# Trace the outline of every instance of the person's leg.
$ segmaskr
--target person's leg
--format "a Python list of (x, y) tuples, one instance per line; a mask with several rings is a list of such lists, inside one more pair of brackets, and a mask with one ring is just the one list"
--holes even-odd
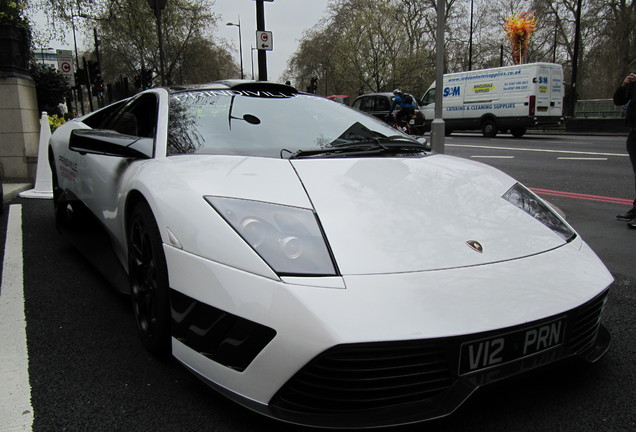
[[(636, 128), (632, 128), (630, 133), (627, 139), (626, 146), (630, 159), (634, 173), (635, 183), (635, 192), (636, 190)], [(634, 203), (636, 206), (636, 198)]]
[[(634, 174), (634, 178), (635, 196), (636, 198), (636, 129), (632, 128), (627, 138), (626, 144), (626, 148), (629, 155), (630, 160)], [(636, 200), (635, 198), (632, 208), (626, 213), (622, 215), (618, 215), (616, 219), (623, 220), (629, 220), (628, 225), (633, 228), (636, 228)]]

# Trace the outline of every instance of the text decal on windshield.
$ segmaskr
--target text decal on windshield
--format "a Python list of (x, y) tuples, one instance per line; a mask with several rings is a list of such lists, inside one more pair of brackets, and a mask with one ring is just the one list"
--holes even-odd
[(285, 98), (291, 98), (297, 95), (294, 93), (288, 93), (257, 90), (242, 90), (220, 89), (218, 90), (209, 90), (188, 92), (175, 94), (173, 97), (181, 102), (187, 102), (193, 99), (198, 100), (214, 97), (225, 96), (225, 97), (240, 96), (262, 98), (272, 98), (276, 99)]

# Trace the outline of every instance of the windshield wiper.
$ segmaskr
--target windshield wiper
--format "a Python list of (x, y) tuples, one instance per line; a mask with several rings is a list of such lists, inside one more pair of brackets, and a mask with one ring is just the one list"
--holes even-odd
[(329, 147), (304, 150), (302, 149), (297, 151), (290, 155), (289, 159), (306, 158), (314, 157), (318, 156), (323, 157), (339, 157), (345, 155), (350, 156), (374, 154), (382, 151), (387, 148), (373, 140), (368, 142), (352, 143)]
[[(426, 144), (400, 135), (392, 135), (394, 136), (382, 137), (377, 137), (361, 140), (356, 140), (354, 144), (369, 144), (374, 143), (382, 147), (387, 150), (403, 149), (407, 151), (426, 151), (431, 149)], [(341, 147), (337, 144), (331, 144), (335, 147)]]
[(374, 138), (367, 141), (357, 141), (352, 143), (336, 145), (329, 147), (317, 149), (299, 150), (290, 155), (289, 159), (307, 158), (316, 157), (351, 157), (376, 155), (386, 153), (394, 154), (407, 153), (421, 153), (427, 150), (427, 147), (419, 142), (400, 137), (386, 137), (384, 138)]
[(381, 138), (374, 139), (383, 145), (389, 147), (402, 147), (412, 149), (418, 149), (425, 150), (428, 148), (425, 144), (412, 139), (406, 138), (399, 135), (394, 135), (396, 136), (392, 136)]

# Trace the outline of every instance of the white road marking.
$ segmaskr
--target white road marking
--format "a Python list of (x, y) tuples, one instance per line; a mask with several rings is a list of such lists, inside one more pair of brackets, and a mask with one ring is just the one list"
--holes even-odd
[(518, 151), (542, 152), (551, 153), (574, 154), (584, 155), (605, 156), (627, 157), (630, 156), (626, 153), (614, 153), (592, 152), (583, 151), (561, 150), (540, 149), (532, 148), (501, 147), (497, 146), (468, 145), (468, 144), (446, 144), (446, 146), (453, 147), (477, 148), (488, 149)]
[(492, 156), (480, 155), (474, 155), (469, 157), (474, 158), (493, 159), (512, 159), (515, 157), (513, 156), (498, 156), (490, 155)]
[(559, 157), (556, 159), (561, 160), (583, 160), (600, 161), (604, 161), (608, 160), (608, 158), (598, 157), (599, 158), (589, 157)]
[(22, 207), (18, 205), (11, 205), (9, 209), (8, 222), (0, 291), (0, 384), (0, 431), (31, 431), (33, 422), (33, 409), (31, 403), (31, 393), (28, 370), (28, 355), (26, 339), (26, 322), (24, 308), (23, 274), (22, 233)]

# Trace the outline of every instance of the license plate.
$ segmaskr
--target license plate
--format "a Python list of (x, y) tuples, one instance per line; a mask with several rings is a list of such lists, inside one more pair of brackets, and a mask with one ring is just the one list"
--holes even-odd
[(548, 111), (548, 107), (543, 106), (539, 106), (538, 108), (537, 106), (537, 111), (540, 112), (546, 112)]
[(459, 374), (462, 375), (497, 366), (546, 351), (562, 344), (565, 336), (566, 318), (561, 318), (536, 326), (483, 339), (462, 343), (460, 350)]

